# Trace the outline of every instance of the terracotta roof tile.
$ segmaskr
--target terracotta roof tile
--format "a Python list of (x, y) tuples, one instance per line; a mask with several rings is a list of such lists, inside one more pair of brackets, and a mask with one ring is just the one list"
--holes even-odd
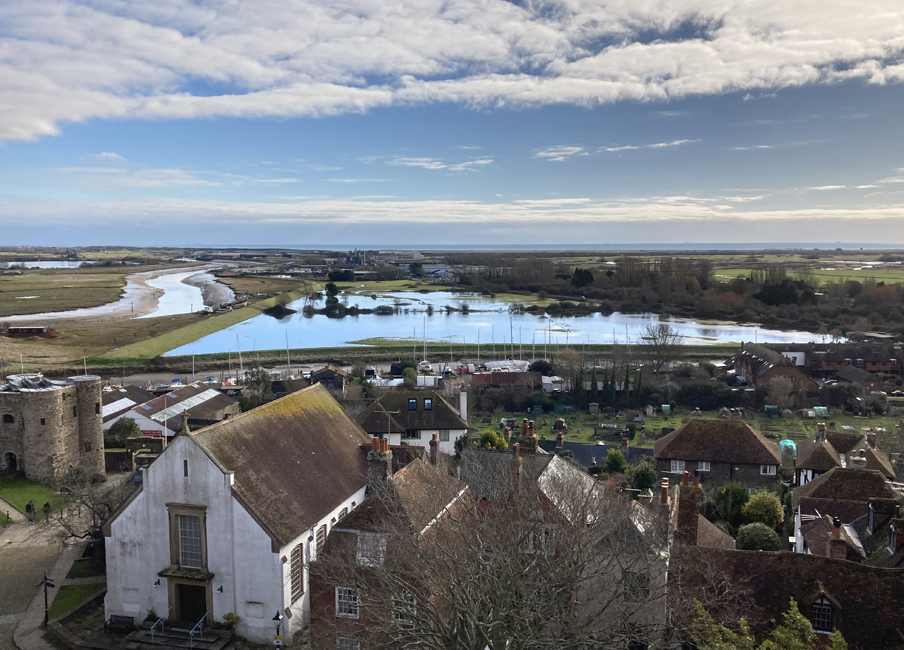
[(657, 441), (654, 446), (654, 455), (658, 459), (704, 460), (702, 461), (754, 464), (781, 464), (781, 457), (777, 443), (768, 440), (744, 422), (739, 420), (694, 419)]

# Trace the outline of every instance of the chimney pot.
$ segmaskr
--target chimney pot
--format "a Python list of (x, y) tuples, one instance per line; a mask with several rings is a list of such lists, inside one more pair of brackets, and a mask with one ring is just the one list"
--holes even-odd
[(528, 421), (525, 417), (522, 421), (522, 436), (527, 436), (528, 434)]
[(694, 487), (699, 487), (700, 485), (700, 477), (697, 471), (695, 471), (694, 474), (693, 483)]
[(562, 448), (564, 445), (564, 436), (561, 432), (557, 434), (556, 439), (556, 448)]
[(373, 437), (372, 442), (372, 451), (377, 452), (381, 451), (381, 445), (380, 438), (376, 437)]
[(385, 453), (389, 451), (389, 443), (388, 439), (384, 438), (383, 440), (382, 438), (382, 444), (381, 451)]
[(685, 470), (683, 474), (682, 482), (684, 486), (687, 486), (689, 482), (689, 472)]
[(518, 458), (520, 457), (520, 445), (521, 444), (515, 443), (512, 448), (513, 452), (513, 457), (517, 459)]
[(529, 433), (530, 437), (535, 435), (534, 422), (533, 420), (530, 420), (528, 424), (529, 426)]
[(662, 479), (661, 489), (660, 504), (668, 504), (669, 480), (667, 477)]

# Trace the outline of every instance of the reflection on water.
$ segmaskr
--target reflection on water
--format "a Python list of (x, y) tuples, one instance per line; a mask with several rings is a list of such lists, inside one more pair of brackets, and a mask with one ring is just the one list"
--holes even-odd
[(27, 268), (79, 268), (86, 262), (78, 261), (52, 260), (50, 261), (38, 261), (10, 262), (10, 265), (23, 265)]
[[(502, 345), (512, 343), (527, 355), (530, 349), (540, 356), (544, 344), (567, 345), (622, 343), (637, 343), (646, 324), (660, 322), (657, 314), (622, 314), (550, 317), (525, 313), (511, 313), (509, 304), (485, 298), (477, 294), (394, 292), (380, 295), (341, 295), (344, 305), (372, 309), (383, 306), (395, 308), (392, 317), (369, 314), (336, 318), (301, 313), (305, 302), (297, 301), (288, 306), (298, 312), (279, 320), (261, 315), (207, 336), (169, 352), (167, 356), (235, 351), (239, 345), (242, 351), (285, 348), (287, 339), (290, 348), (311, 348), (345, 346), (351, 342), (374, 338), (447, 340), (454, 344)], [(764, 329), (748, 325), (700, 323), (693, 321), (669, 321), (690, 343), (741, 342), (756, 339), (762, 342), (800, 342), (821, 340), (818, 335), (805, 332), (787, 332)], [(315, 307), (322, 308), (325, 304), (320, 300)], [(466, 303), (469, 313), (462, 311)]]
[(189, 313), (193, 311), (200, 311), (203, 307), (202, 293), (200, 288), (182, 283), (186, 278), (198, 274), (197, 269), (187, 272), (170, 274), (161, 276), (148, 281), (148, 285), (166, 291), (159, 299), (157, 309), (153, 312), (139, 318), (144, 318)]

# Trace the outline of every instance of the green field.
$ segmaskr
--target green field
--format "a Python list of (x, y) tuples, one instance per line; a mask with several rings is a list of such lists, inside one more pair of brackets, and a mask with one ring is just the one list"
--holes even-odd
[(36, 516), (44, 517), (41, 509), (45, 502), (49, 502), (56, 513), (65, 501), (64, 497), (58, 493), (46, 487), (21, 476), (5, 476), (0, 478), (0, 497), (24, 514), (26, 505), (30, 500), (35, 502), (36, 510)]
[(69, 585), (61, 587), (49, 609), (49, 618), (53, 619), (58, 617), (65, 613), (92, 595), (105, 588), (105, 583), (95, 583), (97, 584), (77, 585)]

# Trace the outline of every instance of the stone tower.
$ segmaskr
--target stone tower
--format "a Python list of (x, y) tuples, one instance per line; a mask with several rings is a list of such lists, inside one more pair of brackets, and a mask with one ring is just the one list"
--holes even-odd
[(98, 475), (103, 476), (105, 472), (104, 451), (104, 437), (102, 407), (102, 385), (100, 376), (86, 375), (71, 378), (75, 386), (78, 421), (79, 465), (90, 476)]

